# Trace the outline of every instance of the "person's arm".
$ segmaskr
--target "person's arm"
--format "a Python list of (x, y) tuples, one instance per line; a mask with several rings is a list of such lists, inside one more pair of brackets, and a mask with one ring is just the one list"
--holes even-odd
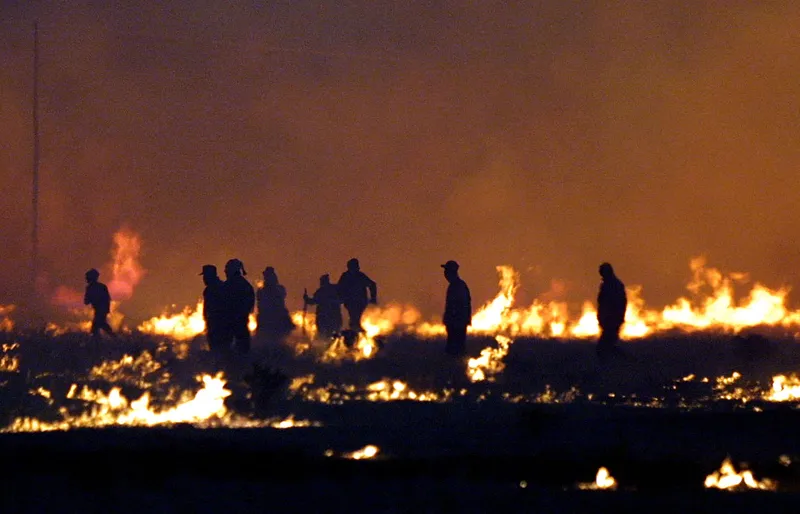
[(466, 305), (466, 309), (468, 313), (468, 320), (467, 326), (471, 326), (472, 321), (472, 317), (471, 296), (470, 291), (468, 287), (465, 282), (464, 289), (465, 287)]
[(368, 288), (370, 293), (370, 297), (369, 302), (377, 305), (377, 283), (365, 275), (364, 276), (368, 282)]
[(254, 312), (255, 308), (255, 292), (252, 286), (249, 286), (247, 301), (248, 309), (248, 313), (250, 313)]
[(306, 291), (304, 289), (304, 296), (303, 294), (304, 303), (309, 305), (313, 305), (317, 304), (317, 295), (318, 291), (312, 296), (308, 296)]

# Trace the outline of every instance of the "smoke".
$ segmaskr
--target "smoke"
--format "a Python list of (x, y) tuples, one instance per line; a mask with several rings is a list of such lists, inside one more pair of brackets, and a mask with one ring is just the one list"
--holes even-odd
[[(114, 233), (113, 238), (114, 244), (110, 254), (111, 260), (103, 269), (110, 270), (111, 278), (107, 285), (111, 299), (115, 305), (122, 301), (129, 300), (133, 295), (134, 289), (146, 273), (139, 261), (142, 243), (138, 234), (128, 227), (122, 227)], [(58, 285), (50, 296), (51, 304), (73, 311), (84, 309), (83, 293), (68, 286)], [(46, 284), (41, 286), (46, 290)]]
[(116, 301), (129, 300), (133, 295), (134, 289), (145, 275), (145, 271), (139, 262), (139, 256), (141, 249), (141, 243), (138, 235), (126, 226), (114, 234), (114, 248), (112, 252), (112, 262), (111, 266), (112, 278), (108, 286), (111, 298)]
[[(495, 294), (495, 265), (508, 264), (523, 271), (520, 302), (548, 292), (556, 278), (560, 294), (576, 303), (595, 295), (599, 262), (610, 261), (626, 284), (641, 284), (648, 305), (665, 305), (681, 295), (690, 276), (689, 259), (701, 253), (722, 270), (741, 271), (770, 286), (799, 284), (800, 246), (791, 238), (798, 228), (798, 88), (795, 65), (800, 55), (800, 7), (791, 3), (727, 4), (687, 1), (667, 5), (588, 2), (527, 2), (519, 4), (355, 2), (272, 3), (258, 10), (241, 4), (210, 6), (171, 2), (155, 6), (30, 4), (1, 6), (0, 109), (5, 151), (0, 153), (0, 175), (3, 181), (0, 274), (5, 304), (26, 295), (29, 248), (31, 22), (40, 22), (41, 172), (41, 265), (52, 283), (80, 289), (84, 270), (105, 259), (115, 231), (125, 224), (138, 230), (147, 247), (141, 265), (150, 271), (124, 309), (133, 319), (147, 319), (168, 304), (192, 305), (201, 292), (200, 266), (238, 257), (254, 271), (272, 265), (289, 291), (289, 308), (300, 308), (303, 287), (312, 287), (322, 272), (336, 280), (352, 256), (379, 285), (379, 299), (417, 304), (426, 316), (441, 311), (445, 284), (438, 264), (456, 258), (477, 304)], [(125, 297), (134, 275), (128, 276), (112, 288)]]

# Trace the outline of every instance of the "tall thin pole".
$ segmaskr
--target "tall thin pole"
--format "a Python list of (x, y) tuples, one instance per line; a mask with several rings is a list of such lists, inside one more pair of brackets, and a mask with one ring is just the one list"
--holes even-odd
[(38, 275), (39, 247), (39, 207), (38, 203), (39, 191), (39, 148), (38, 85), (39, 49), (38, 46), (38, 22), (34, 22), (33, 71), (33, 166), (32, 189), (32, 227), (31, 242), (32, 246), (31, 279), (31, 294), (36, 295), (36, 283)]

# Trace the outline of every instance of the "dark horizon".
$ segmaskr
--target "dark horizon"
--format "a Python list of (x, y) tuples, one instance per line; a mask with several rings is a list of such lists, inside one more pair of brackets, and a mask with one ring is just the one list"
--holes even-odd
[(84, 270), (108, 263), (113, 234), (124, 225), (141, 235), (146, 276), (122, 310), (136, 320), (159, 314), (168, 304), (193, 305), (201, 291), (200, 265), (240, 257), (253, 280), (270, 264), (289, 291), (289, 309), (300, 308), (303, 287), (314, 288), (321, 273), (338, 277), (350, 257), (359, 257), (363, 270), (379, 283), (379, 300), (412, 303), (427, 316), (440, 314), (446, 286), (438, 264), (456, 259), (478, 305), (497, 293), (495, 265), (508, 264), (522, 272), (521, 305), (551, 290), (551, 279), (564, 281), (563, 299), (578, 302), (596, 295), (598, 263), (609, 260), (627, 285), (641, 284), (648, 306), (663, 306), (686, 294), (690, 257), (706, 255), (710, 267), (745, 272), (769, 287), (800, 285), (800, 244), (789, 239), (798, 227), (798, 87), (793, 71), (800, 57), (800, 7), (787, 2), (762, 6), (687, 1), (676, 4), (608, 7), (598, 2), (535, 2), (519, 6), (452, 3), (400, 5), (393, 2), (277, 4), (257, 9), (238, 4), (214, 7), (193, 3), (44, 6), (1, 5), (0, 125), (5, 135), (0, 167), (4, 182), (0, 303), (18, 302), (25, 297), (30, 259), (32, 31), (38, 19), (40, 43), (40, 266), (53, 290), (58, 284), (81, 289)]

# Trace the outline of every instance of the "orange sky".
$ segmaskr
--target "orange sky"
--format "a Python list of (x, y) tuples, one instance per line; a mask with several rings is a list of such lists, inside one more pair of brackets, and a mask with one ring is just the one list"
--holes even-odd
[(548, 291), (554, 278), (565, 281), (567, 299), (577, 301), (595, 296), (598, 263), (609, 259), (627, 284), (641, 284), (648, 304), (664, 305), (683, 293), (690, 257), (704, 253), (713, 267), (748, 272), (767, 285), (800, 285), (800, 245), (794, 238), (800, 222), (800, 7), (793, 2), (686, 2), (608, 6), (603, 2), (524, 2), (515, 5), (487, 2), (272, 2), (257, 10), (242, 3), (214, 7), (188, 2), (97, 5), (79, 2), (46, 7), (0, 5), (0, 175), (3, 181), (0, 233), (0, 304), (24, 297), (30, 249), (31, 120), (31, 25), (39, 19), (41, 52), (41, 253), (48, 284), (82, 288), (84, 270), (107, 263), (113, 234), (123, 223), (142, 235), (146, 276), (123, 310), (132, 317), (149, 317), (170, 303), (191, 304), (201, 292), (200, 265), (240, 257), (254, 280), (270, 264), (289, 290), (290, 308), (300, 308), (303, 287), (313, 288), (322, 272), (338, 277), (349, 257), (359, 257), (364, 271), (379, 283), (379, 299), (413, 303), (429, 315), (441, 311), (445, 284), (438, 265), (451, 258), (459, 261), (477, 304), (496, 293), (495, 264), (510, 264), (522, 271), (522, 301)]

